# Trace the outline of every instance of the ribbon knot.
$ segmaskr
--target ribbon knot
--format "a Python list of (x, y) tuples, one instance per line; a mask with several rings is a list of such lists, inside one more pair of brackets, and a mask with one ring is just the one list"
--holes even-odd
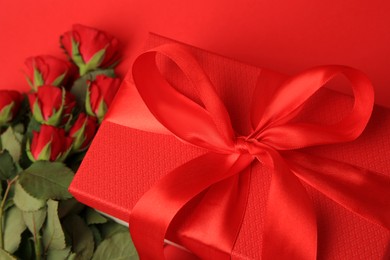
[[(135, 60), (132, 71), (135, 85), (145, 104), (156, 119), (177, 138), (185, 143), (205, 148), (208, 152), (187, 162), (168, 173), (144, 194), (132, 210), (129, 223), (132, 237), (141, 259), (164, 259), (163, 242), (169, 227), (182, 208), (192, 204), (192, 211), (188, 212), (186, 222), (179, 226), (183, 235), (177, 242), (203, 259), (229, 259), (240, 230), (246, 208), (251, 178), (251, 165), (259, 161), (273, 172), (268, 198), (262, 249), (262, 259), (302, 259), (314, 260), (317, 256), (317, 230), (315, 210), (302, 182), (319, 191), (337, 203), (370, 221), (390, 229), (390, 190), (386, 184), (390, 182), (386, 176), (339, 162), (303, 153), (298, 149), (306, 147), (351, 141), (357, 138), (363, 131), (370, 117), (374, 101), (372, 85), (365, 75), (354, 69), (343, 66), (324, 66), (311, 69), (289, 78), (262, 70), (254, 92), (249, 125), (255, 130), (249, 137), (235, 137), (229, 114), (208, 76), (190, 53), (178, 45), (171, 44), (158, 47), (141, 55)], [(340, 121), (330, 125), (305, 122), (296, 123), (293, 119), (297, 116), (309, 98), (339, 73), (343, 75), (351, 82), (355, 100), (352, 110)], [(169, 84), (158, 68), (155, 58), (159, 53), (174, 62), (192, 85), (191, 91), (198, 96), (199, 104)]]
[(244, 154), (256, 155), (259, 153), (259, 149), (261, 149), (260, 143), (256, 139), (245, 137), (237, 137), (235, 141), (235, 150), (237, 153)]

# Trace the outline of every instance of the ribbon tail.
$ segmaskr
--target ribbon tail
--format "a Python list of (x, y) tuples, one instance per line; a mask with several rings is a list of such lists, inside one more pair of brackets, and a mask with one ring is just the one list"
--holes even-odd
[(234, 175), (212, 186), (203, 194), (200, 202), (192, 209), (190, 213), (185, 215), (186, 220), (182, 228), (177, 231), (179, 234), (180, 244), (191, 251), (196, 253), (196, 255), (202, 259), (231, 259), (231, 253), (242, 225), (247, 206), (249, 192), (251, 173), (251, 167), (248, 167), (239, 174)]
[[(317, 229), (315, 213), (310, 200), (305, 189), (298, 179), (289, 169), (278, 153), (270, 150), (269, 152), (272, 158), (274, 171), (272, 178), (271, 183), (267, 206), (267, 212), (264, 230), (263, 240), (262, 259), (267, 260), (281, 259), (282, 260), (312, 260), (316, 259), (317, 249)], [(264, 158), (259, 158), (260, 161)]]
[(164, 259), (164, 239), (171, 223), (180, 210), (195, 197), (211, 186), (231, 176), (240, 172), (250, 164), (253, 158), (249, 156), (248, 157), (237, 154), (228, 155), (211, 153), (200, 156), (177, 168), (158, 181), (150, 190), (145, 193), (137, 203), (131, 212), (129, 224), (132, 237), (140, 257), (140, 259)]
[(389, 230), (390, 230), (390, 177), (345, 163), (332, 160), (321, 157), (298, 152), (283, 152), (283, 156), (293, 171), (299, 178), (331, 199), (346, 208), (372, 222), (380, 225)]

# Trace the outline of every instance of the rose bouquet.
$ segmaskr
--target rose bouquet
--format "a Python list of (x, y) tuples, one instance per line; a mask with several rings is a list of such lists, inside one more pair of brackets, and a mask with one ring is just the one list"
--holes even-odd
[(26, 77), (31, 89), (30, 93), (24, 94), (11, 90), (0, 91), (0, 222), (0, 259), (112, 259), (137, 257), (127, 229), (115, 223), (89, 208), (77, 202), (68, 191), (68, 187), (83, 157), (119, 87), (120, 79), (115, 76), (114, 68), (119, 60), (118, 43), (117, 39), (100, 30), (76, 24), (72, 30), (62, 35), (60, 39), (61, 45), (68, 57), (68, 61), (47, 55), (31, 57), (26, 60)]

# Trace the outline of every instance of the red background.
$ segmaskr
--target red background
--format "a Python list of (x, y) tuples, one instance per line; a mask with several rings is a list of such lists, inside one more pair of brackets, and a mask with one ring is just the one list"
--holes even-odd
[(227, 0), (212, 1), (208, 0), (172, 0), (168, 1), (148, 0), (89, 0), (85, 1), (73, 0), (62, 1), (42, 0), (20, 2), (1, 0), (0, 8), (0, 88), (29, 89), (23, 77), (23, 62), (26, 57), (46, 53), (62, 56), (57, 37), (69, 29), (73, 23), (81, 23), (106, 30), (120, 39), (126, 58), (119, 68), (119, 73), (124, 74), (130, 66), (131, 56), (145, 38), (148, 30), (248, 63), (273, 69), (287, 73), (294, 73), (311, 66), (322, 64), (343, 64), (353, 66), (367, 73), (375, 85), (378, 103), (390, 106), (390, 2), (386, 0), (333, 0), (323, 1), (301, 0), (290, 1), (284, 0), (243, 0), (239, 1)]

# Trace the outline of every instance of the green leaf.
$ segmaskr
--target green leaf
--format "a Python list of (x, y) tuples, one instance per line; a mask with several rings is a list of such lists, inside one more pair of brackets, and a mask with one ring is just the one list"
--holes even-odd
[(38, 132), (40, 131), (41, 123), (40, 123), (32, 117), (30, 120), (30, 121), (28, 125), (26, 134), (26, 138), (31, 139), (32, 139), (33, 135), (32, 132), (35, 131), (33, 132)]
[(67, 247), (67, 248), (59, 250), (53, 249), (47, 251), (47, 255), (46, 260), (62, 260), (67, 259), (68, 255), (69, 256), (71, 248), (69, 247)]
[(15, 185), (15, 192), (13, 200), (15, 204), (20, 210), (25, 211), (36, 211), (42, 208), (46, 205), (46, 201), (44, 200), (39, 199), (35, 198), (26, 192), (20, 184), (18, 180)]
[(128, 228), (113, 221), (110, 221), (105, 224), (102, 225), (101, 230), (103, 238), (106, 239), (118, 233), (125, 232), (129, 232)]
[(59, 202), (59, 206), (58, 210), (59, 218), (61, 219), (68, 215), (73, 214), (78, 214), (83, 210), (85, 206), (77, 201), (76, 199), (72, 198), (71, 199), (63, 200)]
[(93, 235), (91, 231), (85, 223), (79, 216), (75, 215), (71, 215), (64, 220), (64, 226), (72, 240), (72, 251), (77, 255), (74, 259), (91, 259), (94, 249), (94, 240)]
[(45, 226), (43, 230), (43, 243), (45, 248), (52, 249), (58, 249), (58, 250), (66, 248), (66, 244), (65, 237), (58, 215), (58, 201), (48, 200), (47, 205), (47, 221)]
[(86, 221), (88, 225), (95, 224), (103, 224), (107, 222), (107, 219), (93, 209), (89, 208), (87, 208), (86, 211)]
[(51, 162), (37, 161), (24, 171), (20, 174), (19, 181), (22, 186), (26, 192), (39, 199), (56, 199), (61, 200), (70, 198), (73, 196), (68, 192), (68, 188), (74, 176), (73, 172), (62, 163), (56, 162)]
[(101, 234), (98, 228), (94, 225), (90, 225), (89, 227), (93, 235), (95, 246), (95, 247), (100, 246), (98, 245), (102, 242), (102, 238), (103, 239)]
[(14, 257), (4, 250), (2, 249), (0, 249), (0, 259), (3, 260), (16, 260), (18, 259)]
[(41, 229), (43, 224), (45, 221), (47, 212), (46, 208), (42, 208), (42, 209), (36, 211), (32, 211), (30, 212), (24, 211), (22, 212), (24, 221), (27, 227), (33, 235), (34, 234), (39, 234), (40, 229)]
[(21, 235), (26, 228), (26, 226), (23, 219), (22, 213), (21, 209), (20, 211), (17, 207), (11, 207), (6, 213), (4, 225), (5, 228), (4, 233), (4, 249), (10, 253), (14, 253), (18, 248), (21, 241)]
[(13, 128), (15, 135), (19, 142), (22, 142), (24, 136), (25, 128), (23, 124), (21, 123), (14, 125)]
[(3, 149), (4, 149), (8, 150), (13, 159), (14, 162), (18, 162), (20, 158), (21, 154), (21, 143), (18, 139), (18, 137), (15, 133), (11, 126), (1, 135), (1, 141)]
[(12, 179), (16, 174), (17, 169), (15, 165), (12, 157), (8, 151), (9, 150), (2, 150), (4, 151), (0, 152), (0, 180), (3, 180)]
[(118, 260), (139, 259), (138, 255), (130, 237), (129, 232), (120, 232), (105, 240), (98, 246), (96, 251), (92, 259), (93, 260), (108, 260), (106, 259), (114, 260)]

